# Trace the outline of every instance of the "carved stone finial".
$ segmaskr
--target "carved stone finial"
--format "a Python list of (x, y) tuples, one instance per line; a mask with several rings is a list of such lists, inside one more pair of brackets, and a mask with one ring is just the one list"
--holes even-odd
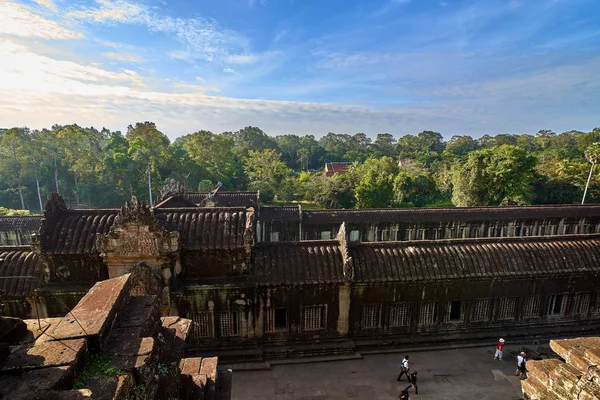
[(184, 195), (187, 191), (185, 187), (173, 178), (169, 178), (162, 187), (159, 191), (159, 197), (158, 202), (163, 201), (169, 197), (175, 195)]
[(339, 247), (343, 260), (343, 270), (344, 276), (348, 279), (354, 279), (354, 272), (352, 266), (351, 258), (349, 254), (348, 245), (348, 241), (345, 222), (343, 222), (340, 227), (336, 239), (339, 243)]
[(63, 198), (59, 193), (53, 192), (49, 196), (44, 206), (44, 215), (59, 213), (68, 209)]

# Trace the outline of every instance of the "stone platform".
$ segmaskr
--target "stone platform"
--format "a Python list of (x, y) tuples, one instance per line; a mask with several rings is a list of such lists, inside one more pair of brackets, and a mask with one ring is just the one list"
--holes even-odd
[[(254, 371), (244, 371), (234, 370), (235, 376), (233, 387), (232, 400), (322, 400), (345, 399), (390, 400), (396, 399), (401, 389), (407, 386), (406, 378), (401, 382), (396, 381), (399, 366), (404, 353), (365, 355), (363, 359), (302, 364), (272, 365), (270, 370)], [(516, 361), (509, 351), (516, 351), (520, 346), (508, 344), (505, 348), (505, 361), (493, 361), (494, 342), (488, 347), (470, 348), (447, 350), (409, 352), (413, 370), (418, 371), (419, 395), (415, 395), (411, 389), (411, 400), (513, 400), (522, 399), (521, 390), (521, 381), (514, 376)]]

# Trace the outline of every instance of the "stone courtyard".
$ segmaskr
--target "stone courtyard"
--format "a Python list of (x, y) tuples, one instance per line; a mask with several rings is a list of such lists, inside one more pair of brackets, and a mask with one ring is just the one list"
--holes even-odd
[[(361, 359), (300, 364), (272, 365), (271, 370), (251, 371), (234, 370), (232, 399), (239, 400), (327, 400), (352, 398), (371, 400), (388, 400), (397, 399), (400, 390), (408, 385), (405, 377), (401, 383), (396, 381), (400, 363), (405, 353), (366, 355)], [(419, 396), (411, 390), (411, 399), (428, 400), (512, 400), (522, 399), (520, 380), (514, 376), (516, 361), (509, 351), (518, 349), (517, 345), (505, 346), (504, 361), (493, 361), (494, 342), (488, 347), (470, 348), (447, 350), (408, 352), (413, 363), (412, 369), (418, 371)]]

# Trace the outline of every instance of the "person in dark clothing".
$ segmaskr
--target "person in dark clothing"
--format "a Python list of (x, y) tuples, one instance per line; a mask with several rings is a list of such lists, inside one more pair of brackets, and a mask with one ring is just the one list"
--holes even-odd
[(398, 398), (401, 400), (410, 400), (409, 394), (408, 391), (412, 386), (411, 384), (404, 389), (402, 391), (399, 395)]
[(419, 395), (418, 394), (417, 377), (417, 371), (415, 371), (409, 375), (409, 381), (414, 389), (415, 389), (415, 394)]
[(409, 382), (410, 383), (409, 367), (409, 363), (408, 361), (409, 357), (410, 356), (406, 355), (401, 364), (401, 371), (397, 379), (397, 381), (400, 381), (403, 375), (406, 375)]

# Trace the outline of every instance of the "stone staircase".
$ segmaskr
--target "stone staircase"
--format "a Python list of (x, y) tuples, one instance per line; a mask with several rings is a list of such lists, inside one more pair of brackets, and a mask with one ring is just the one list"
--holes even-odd
[(191, 320), (174, 317), (161, 318), (159, 297), (146, 295), (130, 296), (131, 273), (120, 277), (97, 282), (66, 317), (24, 321), (2, 318), (0, 325), (0, 342), (11, 342), (0, 345), (0, 396), (10, 394), (10, 400), (33, 399), (77, 399), (88, 398), (104, 400), (147, 399), (186, 399), (225, 400), (231, 397), (231, 371), (218, 371), (218, 359), (214, 357), (205, 359), (183, 359)]

